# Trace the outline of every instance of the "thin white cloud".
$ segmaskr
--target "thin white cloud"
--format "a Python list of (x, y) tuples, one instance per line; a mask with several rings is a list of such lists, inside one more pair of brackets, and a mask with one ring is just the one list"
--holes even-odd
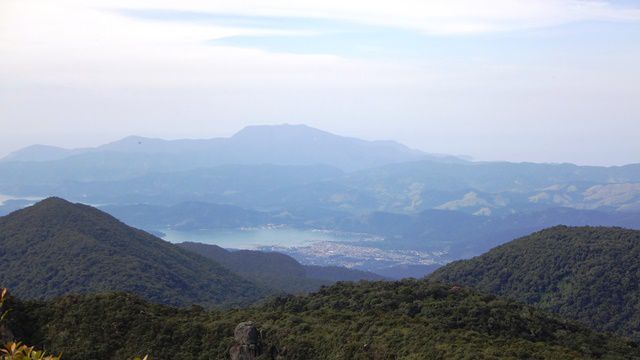
[(200, 83), (208, 79), (212, 81), (238, 81), (238, 77), (283, 73), (296, 74), (317, 74), (320, 84), (325, 78), (323, 68), (332, 67), (339, 73), (348, 73), (365, 65), (327, 55), (272, 54), (255, 50), (202, 46), (205, 41), (232, 36), (282, 34), (282, 30), (235, 28), (209, 24), (141, 21), (121, 16), (106, 9), (168, 9), (246, 15), (289, 16), (334, 19), (407, 28), (434, 34), (472, 34), (556, 25), (576, 21), (628, 21), (640, 19), (640, 10), (620, 7), (604, 1), (546, 0), (483, 0), (454, 0), (440, 1), (418, 0), (379, 1), (309, 0), (302, 1), (286, 0), (218, 0), (214, 1), (176, 0), (2, 0), (0, 4), (0, 76), (42, 82), (50, 81), (114, 83), (121, 84), (144, 83), (149, 86), (170, 83)]
[(168, 0), (146, 1), (142, 0), (130, 1), (117, 0), (109, 5), (125, 8), (146, 8), (200, 11), (246, 15), (289, 16), (334, 19), (413, 29), (432, 34), (466, 34), (516, 30), (551, 26), (580, 21), (640, 21), (640, 7), (633, 8), (618, 6), (611, 1), (595, 0), (405, 0), (388, 1), (370, 0), (307, 0), (303, 1), (291, 0), (247, 0), (243, 1), (231, 0), (205, 1), (183, 0), (176, 9), (176, 1)]

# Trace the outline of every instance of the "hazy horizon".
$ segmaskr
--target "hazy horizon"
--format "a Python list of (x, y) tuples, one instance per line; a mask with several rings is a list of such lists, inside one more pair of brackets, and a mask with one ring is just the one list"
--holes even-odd
[(490, 0), (481, 7), (471, 0), (377, 3), (354, 1), (236, 1), (62, 0), (53, 3), (41, 0), (4, 0), (0, 7), (0, 157), (31, 144), (45, 144), (70, 148), (93, 146), (134, 134), (167, 139), (227, 137), (249, 124), (302, 123), (336, 134), (367, 139), (389, 139), (426, 152), (469, 155), (474, 159), (612, 165), (640, 162), (640, 100), (640, 4), (619, 0)]
[[(20, 147), (3, 152), (0, 146), (0, 159), (14, 152), (33, 145), (38, 145), (53, 146), (68, 149), (92, 148), (121, 140), (128, 137), (139, 137), (166, 140), (205, 140), (217, 138), (229, 138), (246, 127), (257, 126), (271, 126), (296, 125), (311, 126), (301, 123), (274, 123), (268, 124), (255, 125), (250, 124), (226, 134), (214, 136), (192, 137), (175, 137), (147, 136), (140, 134), (131, 134), (111, 139), (107, 139), (101, 142), (93, 143), (88, 141), (68, 142), (31, 143)], [(367, 138), (344, 134), (334, 133), (325, 129), (312, 127), (312, 128), (328, 132), (334, 135), (347, 137), (371, 141), (393, 141), (409, 147), (413, 149), (422, 151), (426, 153), (440, 155), (450, 155), (463, 158), (474, 161), (499, 161), (522, 162), (547, 163), (570, 163), (578, 165), (593, 166), (619, 166), (638, 163), (638, 161), (626, 163), (605, 164), (583, 163), (572, 161), (556, 161), (558, 160), (540, 161), (521, 159), (497, 158), (493, 159), (489, 158), (479, 158), (472, 155), (472, 154), (437, 152), (417, 146), (411, 146), (395, 139), (385, 138)]]

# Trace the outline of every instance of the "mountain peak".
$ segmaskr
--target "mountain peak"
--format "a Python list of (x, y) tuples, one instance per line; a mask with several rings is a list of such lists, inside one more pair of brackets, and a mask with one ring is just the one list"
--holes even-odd
[[(16, 161), (35, 161), (66, 160), (60, 166), (75, 168), (91, 168), (82, 181), (94, 178), (98, 172), (106, 170), (103, 161), (116, 169), (108, 174), (117, 174), (122, 167), (126, 168), (136, 175), (144, 171), (165, 172), (177, 169), (184, 170), (232, 164), (316, 165), (320, 164), (335, 167), (345, 171), (353, 171), (396, 163), (423, 160), (429, 160), (438, 162), (461, 161), (453, 157), (434, 156), (390, 140), (378, 140), (374, 141), (339, 135), (302, 124), (281, 124), (247, 126), (230, 137), (203, 139), (184, 139), (168, 140), (135, 136), (131, 136), (97, 147), (71, 150), (50, 148), (24, 149), (19, 151), (7, 160)], [(21, 165), (24, 166), (40, 166), (40, 164)], [(54, 172), (55, 176), (67, 177), (59, 174)]]
[[(217, 263), (189, 252), (145, 232), (128, 226), (106, 213), (87, 205), (72, 203), (57, 197), (51, 197), (29, 207), (0, 218), (0, 281), (3, 285), (11, 288), (17, 296), (29, 298), (53, 297), (72, 292), (121, 291), (130, 291), (157, 302), (178, 305), (198, 304), (208, 305), (249, 301), (259, 297), (262, 291), (244, 279), (230, 272)], [(25, 253), (38, 261), (38, 266), (23, 266)]]
[(275, 135), (280, 137), (285, 136), (291, 137), (298, 136), (319, 136), (341, 137), (325, 131), (302, 124), (292, 124), (284, 123), (286, 124), (272, 125), (254, 125), (245, 127), (232, 136), (232, 139), (235, 139), (247, 137), (251, 137), (260, 138), (266, 136), (273, 136)]
[(48, 145), (34, 144), (12, 152), (4, 157), (0, 161), (47, 161), (58, 160), (75, 154), (78, 150), (74, 150)]
[(72, 205), (74, 204), (62, 198), (55, 196), (51, 196), (40, 201), (33, 205), (33, 207), (48, 206), (65, 206)]
[[(39, 219), (38, 223), (43, 222), (49, 222), (53, 219), (59, 219), (68, 216), (69, 213), (76, 212), (82, 213), (87, 210), (85, 208), (97, 210), (85, 205), (79, 204), (75, 204), (64, 199), (54, 196), (38, 201), (38, 202), (30, 206), (14, 212), (6, 216), (5, 219), (10, 219), (13, 221), (21, 221), (30, 222)], [(111, 216), (105, 213), (104, 213), (105, 216)]]
[(53, 196), (42, 200), (33, 205), (9, 214), (6, 218), (30, 222), (37, 218), (38, 223), (43, 223), (52, 222), (53, 219), (60, 219), (64, 217), (68, 217), (70, 213), (74, 213), (82, 215), (85, 220), (93, 216), (98, 216), (107, 217), (116, 220), (109, 215), (89, 206), (78, 203), (72, 203), (62, 198)]
[(170, 147), (171, 141), (162, 139), (145, 137), (135, 135), (131, 135), (116, 141), (99, 146), (97, 149), (109, 151), (130, 152), (138, 152), (142, 151), (146, 152), (153, 151), (161, 152), (166, 151), (166, 147)]

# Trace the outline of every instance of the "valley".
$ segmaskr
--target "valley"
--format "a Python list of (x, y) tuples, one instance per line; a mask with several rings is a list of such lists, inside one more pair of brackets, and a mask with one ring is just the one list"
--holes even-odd
[(437, 252), (431, 253), (422, 251), (400, 250), (391, 250), (378, 247), (386, 239), (368, 234), (329, 231), (315, 229), (303, 230), (274, 225), (266, 227), (216, 230), (199, 230), (184, 231), (164, 229), (160, 231), (162, 238), (172, 243), (193, 242), (216, 245), (230, 250), (255, 250), (287, 254), (303, 264), (323, 266), (337, 266), (379, 273), (385, 273), (388, 269), (400, 266), (416, 266), (441, 264), (447, 262), (446, 252)]

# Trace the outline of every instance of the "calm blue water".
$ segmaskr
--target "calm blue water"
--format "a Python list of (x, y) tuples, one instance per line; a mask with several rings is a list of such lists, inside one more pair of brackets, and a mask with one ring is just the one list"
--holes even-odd
[(250, 229), (210, 230), (184, 231), (170, 230), (168, 229), (161, 231), (166, 234), (163, 239), (175, 243), (188, 241), (214, 244), (225, 248), (242, 249), (258, 249), (265, 246), (298, 247), (310, 245), (314, 243), (327, 241), (346, 242), (368, 240), (372, 241), (379, 240), (364, 234), (341, 233), (313, 230), (303, 230), (287, 228), (252, 228)]

